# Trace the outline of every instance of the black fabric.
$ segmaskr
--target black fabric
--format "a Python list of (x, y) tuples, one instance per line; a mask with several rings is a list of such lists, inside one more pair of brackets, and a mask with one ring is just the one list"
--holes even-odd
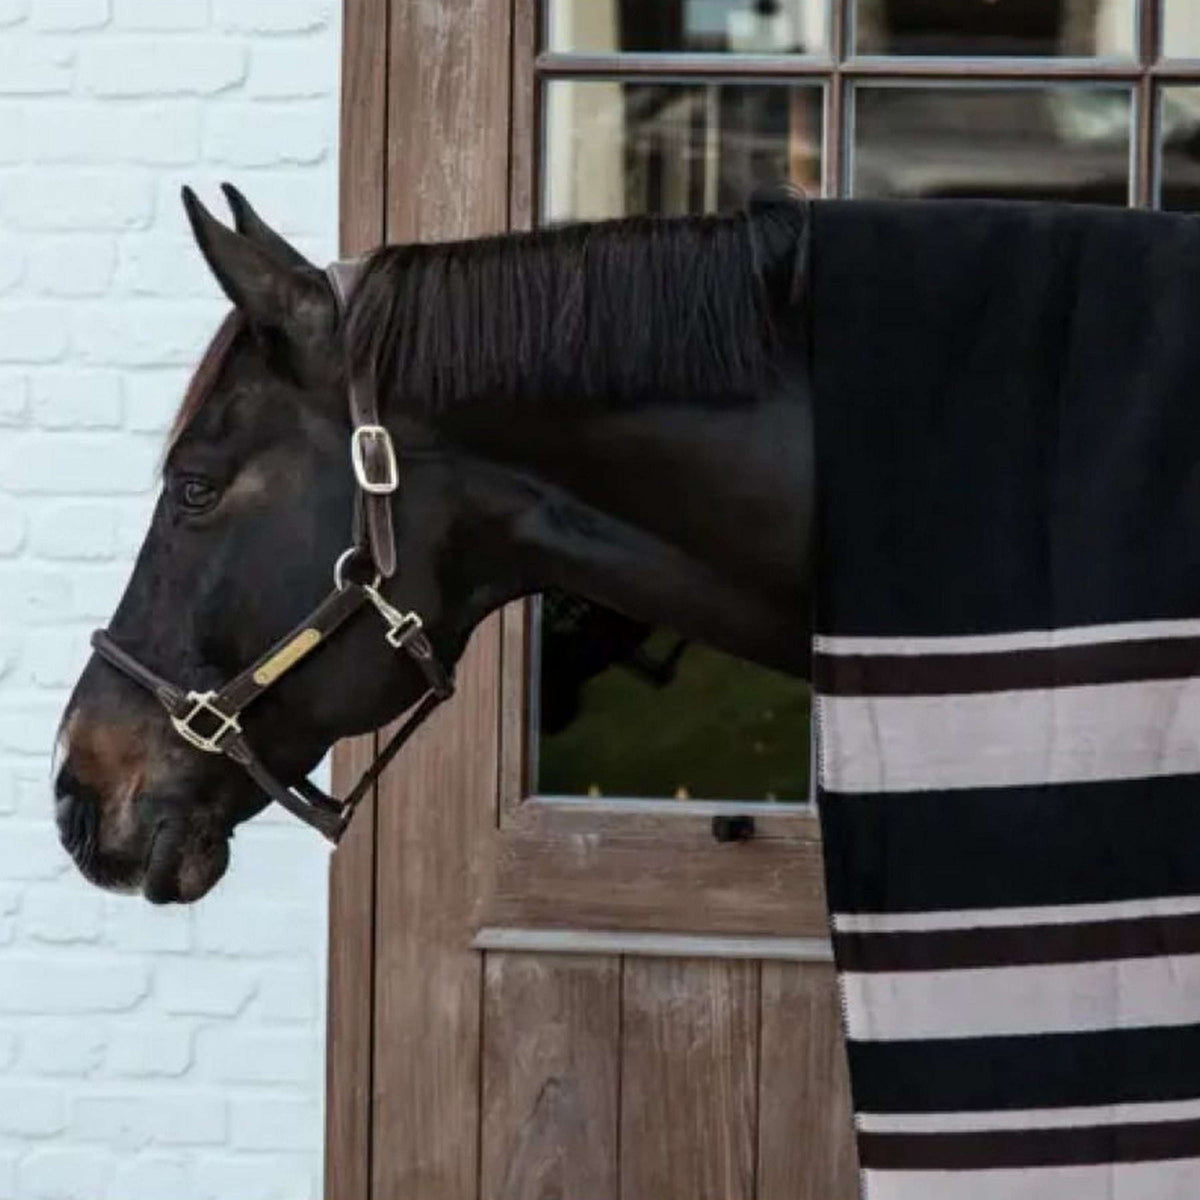
[(826, 202), (813, 205), (813, 343), (821, 539), (818, 608), (825, 633), (946, 634), (1057, 627), (1130, 619), (1131, 604), (1143, 617), (1192, 616), (1200, 606), (1200, 469), (1200, 220), (1189, 216), (1065, 206), (928, 201), (920, 202)]

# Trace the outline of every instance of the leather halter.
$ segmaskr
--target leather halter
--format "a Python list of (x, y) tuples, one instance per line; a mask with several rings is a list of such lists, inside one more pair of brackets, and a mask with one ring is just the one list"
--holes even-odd
[[(453, 675), (437, 658), (418, 613), (399, 611), (384, 598), (379, 585), (396, 571), (391, 496), (399, 487), (398, 464), (390, 435), (380, 420), (374, 382), (349, 378), (349, 405), (352, 428), (350, 455), (357, 486), (354, 519), (354, 544), (334, 564), (334, 588), (301, 622), (248, 667), (215, 691), (187, 691), (162, 678), (113, 641), (107, 630), (96, 630), (90, 642), (97, 653), (121, 673), (150, 692), (161, 703), (178, 735), (201, 752), (225, 755), (241, 766), (268, 796), (337, 845), (360, 801), (426, 717), (454, 692)], [(285, 786), (263, 765), (246, 738), (240, 724), (241, 714), (279, 679), (311, 653), (364, 607), (372, 607), (385, 624), (384, 639), (393, 650), (403, 650), (425, 675), (426, 691), (345, 799), (337, 800), (306, 780)], [(349, 299), (362, 268), (361, 262), (338, 262), (325, 269), (337, 302), (340, 328), (343, 332)], [(346, 572), (354, 564), (371, 583), (357, 581)]]

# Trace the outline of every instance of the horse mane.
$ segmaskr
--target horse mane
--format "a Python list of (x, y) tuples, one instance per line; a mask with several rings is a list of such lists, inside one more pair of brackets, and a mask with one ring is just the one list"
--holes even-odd
[(248, 326), (246, 319), (239, 309), (234, 308), (227, 313), (203, 354), (199, 363), (189, 382), (182, 402), (169, 430), (166, 445), (168, 451), (190, 424), (211, 394), (226, 362), (239, 336)]
[(755, 213), (675, 218), (637, 217), (452, 243), (388, 246), (372, 254), (351, 304), (348, 326), (351, 371), (376, 381), (385, 410), (433, 416), (458, 405), (487, 400), (582, 401), (626, 408), (647, 403), (719, 403), (757, 395), (771, 367), (774, 344), (769, 297), (755, 239)]

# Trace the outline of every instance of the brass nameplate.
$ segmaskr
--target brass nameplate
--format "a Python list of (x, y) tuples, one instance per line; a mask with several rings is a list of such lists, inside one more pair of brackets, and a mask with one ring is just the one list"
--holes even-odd
[(320, 641), (322, 636), (319, 630), (311, 627), (302, 631), (253, 673), (253, 681), (261, 687), (268, 686), (310, 652)]

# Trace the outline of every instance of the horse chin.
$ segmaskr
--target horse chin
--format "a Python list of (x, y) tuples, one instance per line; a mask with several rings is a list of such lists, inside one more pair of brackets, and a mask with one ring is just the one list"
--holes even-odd
[(157, 833), (151, 847), (141, 887), (143, 897), (155, 904), (192, 903), (206, 895), (224, 875), (228, 867), (230, 855), (227, 836), (209, 831), (199, 832), (184, 826), (165, 825)]

